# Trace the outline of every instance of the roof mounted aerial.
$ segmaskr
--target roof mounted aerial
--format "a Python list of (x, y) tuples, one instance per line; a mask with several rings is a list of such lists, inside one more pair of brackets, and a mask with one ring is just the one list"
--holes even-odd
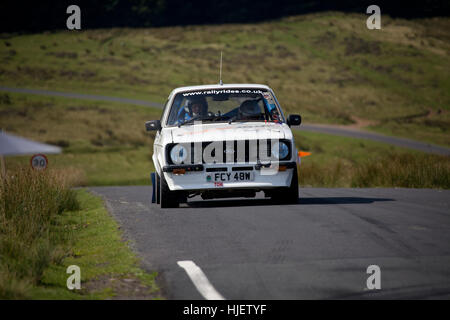
[(222, 50), (221, 52), (220, 60), (220, 64), (219, 79), (219, 85), (223, 85), (222, 78)]

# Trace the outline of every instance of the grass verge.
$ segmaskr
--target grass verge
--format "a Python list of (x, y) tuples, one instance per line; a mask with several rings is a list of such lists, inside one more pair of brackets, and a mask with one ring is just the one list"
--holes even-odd
[[(117, 224), (104, 208), (102, 200), (82, 189), (74, 191), (63, 181), (61, 172), (55, 173), (51, 171), (43, 173), (25, 169), (9, 174), (0, 189), (1, 202), (0, 217), (0, 299), (112, 299), (116, 298), (137, 299), (161, 299), (156, 281), (157, 273), (148, 273), (141, 268), (137, 257), (123, 240)], [(69, 275), (66, 271), (69, 265), (78, 265), (81, 271), (81, 290), (68, 290), (66, 284)]]

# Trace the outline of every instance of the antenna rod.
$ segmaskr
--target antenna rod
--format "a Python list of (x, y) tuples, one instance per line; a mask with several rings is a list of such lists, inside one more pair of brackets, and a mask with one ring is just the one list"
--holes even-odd
[(222, 52), (221, 50), (220, 63), (220, 75), (219, 84), (222, 85), (223, 85), (222, 78)]

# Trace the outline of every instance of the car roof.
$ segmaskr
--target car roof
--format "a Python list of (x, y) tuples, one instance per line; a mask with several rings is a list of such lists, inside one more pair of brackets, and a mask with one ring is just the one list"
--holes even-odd
[(180, 92), (193, 91), (201, 90), (218, 89), (244, 88), (251, 88), (264, 89), (272, 91), (272, 89), (266, 85), (260, 84), (244, 84), (240, 83), (242, 84), (216, 84), (204, 85), (190, 86), (180, 87), (175, 89), (170, 93), (169, 97), (176, 94)]

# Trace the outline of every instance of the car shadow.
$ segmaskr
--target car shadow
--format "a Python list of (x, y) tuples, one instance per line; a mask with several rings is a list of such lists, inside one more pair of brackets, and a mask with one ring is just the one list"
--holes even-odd
[(304, 198), (300, 198), (298, 204), (310, 205), (333, 204), (365, 204), (377, 202), (391, 201), (395, 201), (394, 199), (386, 198), (378, 198), (356, 197), (306, 197)]
[(269, 199), (237, 199), (203, 200), (198, 200), (188, 201), (185, 205), (191, 208), (202, 208), (225, 207), (259, 206), (265, 206), (272, 205), (274, 206), (287, 205), (291, 206), (296, 205), (319, 205), (342, 204), (368, 204), (376, 202), (395, 201), (394, 199), (386, 198), (351, 197), (303, 197), (298, 199), (297, 203), (291, 204), (281, 204)]

